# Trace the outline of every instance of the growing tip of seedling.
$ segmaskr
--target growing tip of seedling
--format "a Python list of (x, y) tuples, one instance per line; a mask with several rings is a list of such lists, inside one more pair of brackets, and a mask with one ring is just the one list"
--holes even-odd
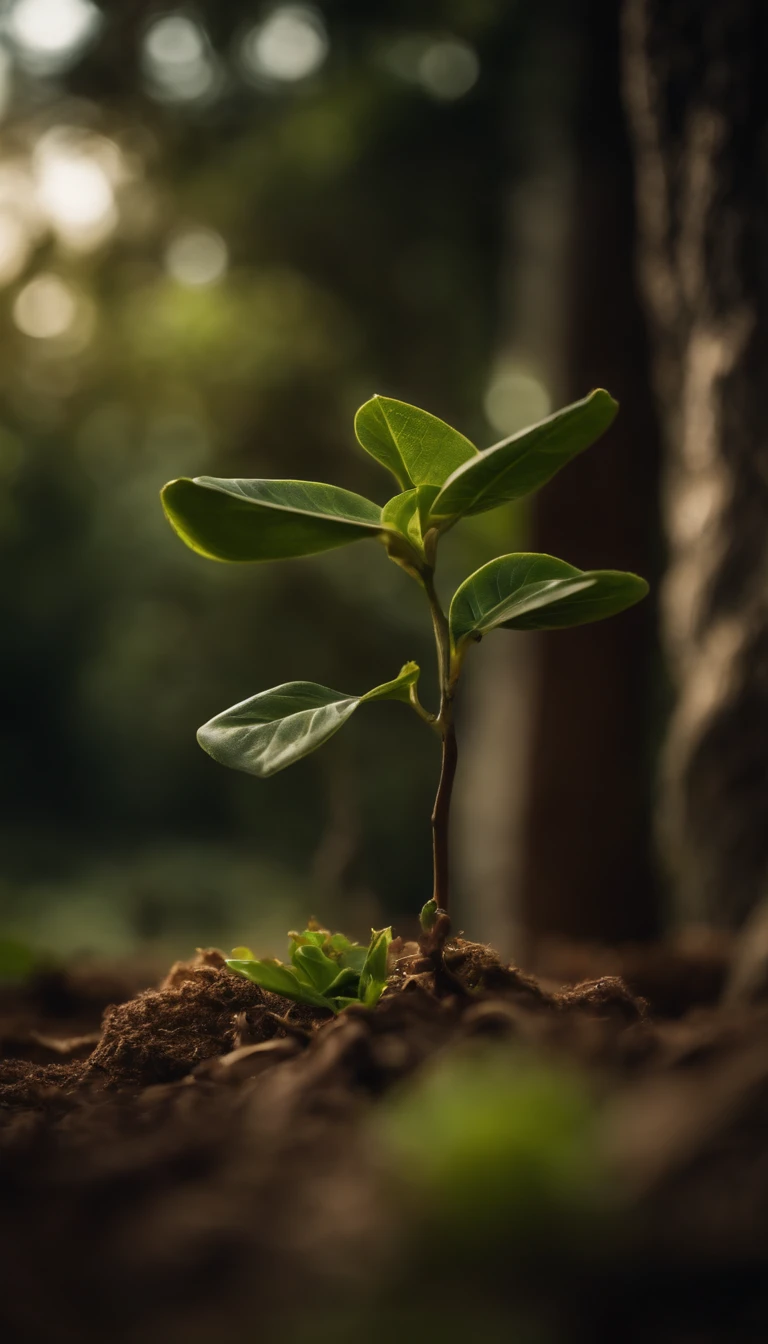
[(422, 908), (420, 915), (420, 924), (422, 929), (425, 933), (430, 931), (433, 927), (436, 921), (438, 913), (438, 907), (435, 900), (431, 898)]

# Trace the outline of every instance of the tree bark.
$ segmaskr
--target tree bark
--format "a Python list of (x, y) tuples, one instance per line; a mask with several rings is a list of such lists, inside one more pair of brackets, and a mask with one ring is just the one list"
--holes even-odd
[(760, 0), (627, 0), (624, 15), (625, 94), (634, 136), (642, 286), (653, 329), (656, 383), (665, 441), (663, 504), (669, 563), (661, 598), (663, 639), (673, 683), (674, 706), (662, 762), (660, 829), (681, 915), (738, 924), (766, 892), (768, 871), (768, 75), (768, 7)]

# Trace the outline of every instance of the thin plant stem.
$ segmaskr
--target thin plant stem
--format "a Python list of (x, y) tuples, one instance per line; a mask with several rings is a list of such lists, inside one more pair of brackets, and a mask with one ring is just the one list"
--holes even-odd
[(451, 799), (457, 764), (457, 742), (453, 721), (443, 725), (442, 738), (442, 758), (440, 779), (432, 815), (433, 857), (433, 872), (434, 876), (433, 899), (438, 909), (447, 911), (449, 902), (450, 860), (449, 827)]
[(434, 572), (430, 569), (423, 573), (422, 580), (429, 603), (437, 653), (440, 705), (438, 718), (442, 718), (445, 699), (448, 692), (450, 676), (450, 641), (448, 623), (434, 586)]
[(438, 908), (447, 911), (449, 902), (450, 858), (449, 830), (451, 800), (457, 764), (457, 745), (453, 716), (453, 699), (457, 677), (452, 673), (449, 627), (434, 586), (434, 574), (431, 568), (423, 573), (422, 579), (431, 610), (437, 656), (440, 699), (439, 713), (434, 721), (442, 739), (442, 758), (440, 779), (432, 815), (434, 900)]

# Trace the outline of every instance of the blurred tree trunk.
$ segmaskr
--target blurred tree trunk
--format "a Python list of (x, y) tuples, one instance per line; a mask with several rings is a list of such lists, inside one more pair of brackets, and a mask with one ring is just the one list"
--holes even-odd
[(674, 683), (675, 704), (663, 759), (661, 828), (682, 915), (739, 923), (766, 891), (768, 868), (768, 131), (768, 7), (763, 0), (628, 0), (625, 11), (625, 86), (635, 145), (642, 282), (653, 329), (657, 388), (665, 438), (664, 511), (670, 562), (662, 596), (663, 639)]
[[(541, 13), (527, 16), (521, 67), (528, 71), (527, 79), (516, 79), (507, 98), (505, 129), (508, 157), (505, 168), (504, 244), (498, 278), (496, 368), (521, 370), (538, 380), (545, 392), (563, 385), (563, 301), (571, 187), (568, 126), (570, 87), (568, 54), (560, 38), (558, 16), (550, 5)], [(466, 728), (456, 795), (455, 825), (459, 916), (481, 941), (488, 941), (504, 955), (519, 957), (525, 952), (521, 926), (526, 813), (531, 757), (531, 703), (537, 674), (536, 641), (529, 633), (510, 632), (499, 638), (483, 641), (467, 664), (462, 698)], [(498, 552), (527, 548), (524, 519), (518, 516)], [(497, 436), (522, 427), (535, 416), (525, 415), (513, 424), (497, 428)]]
[[(536, 498), (532, 549), (550, 552), (582, 567), (627, 568), (653, 579), (657, 482), (656, 426), (651, 401), (643, 321), (633, 279), (634, 226), (631, 155), (621, 107), (618, 8), (611, 0), (583, 0), (567, 9), (572, 67), (578, 71), (570, 117), (574, 160), (566, 275), (563, 375), (556, 403), (578, 398), (595, 386), (606, 386), (622, 403), (619, 418), (605, 439), (576, 461)], [(520, 898), (522, 922), (529, 944), (542, 935), (561, 935), (615, 942), (650, 937), (658, 931), (658, 907), (652, 875), (648, 688), (653, 655), (654, 610), (652, 601), (616, 619), (585, 628), (539, 635), (531, 741), (530, 780)]]

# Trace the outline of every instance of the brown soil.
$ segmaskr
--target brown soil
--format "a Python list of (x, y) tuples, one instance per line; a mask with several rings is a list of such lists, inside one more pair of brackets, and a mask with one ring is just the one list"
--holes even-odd
[[(19, 1343), (228, 1344), (253, 1339), (283, 1344), (453, 1340), (556, 1344), (619, 1338), (633, 1344), (750, 1344), (768, 1339), (768, 1004), (717, 1006), (725, 962), (710, 949), (620, 954), (570, 949), (571, 958), (594, 975), (579, 984), (554, 987), (568, 950), (554, 950), (540, 980), (502, 965), (489, 949), (455, 938), (440, 957), (401, 943), (392, 986), (375, 1010), (353, 1008), (336, 1020), (298, 1007), (229, 973), (215, 951), (175, 967), (156, 990), (95, 976), (58, 976), (0, 1000), (0, 1339)], [(513, 1080), (534, 1067), (581, 1081), (591, 1099), (602, 1178), (573, 1192), (570, 1171), (548, 1157), (533, 1199), (525, 1195), (526, 1161), (499, 1205), (482, 1174), (466, 1179), (466, 1157), (432, 1186), (390, 1155), (377, 1136), (392, 1099), (428, 1075), (435, 1059), (480, 1058), (492, 1044)], [(621, 967), (632, 986), (608, 971)]]

